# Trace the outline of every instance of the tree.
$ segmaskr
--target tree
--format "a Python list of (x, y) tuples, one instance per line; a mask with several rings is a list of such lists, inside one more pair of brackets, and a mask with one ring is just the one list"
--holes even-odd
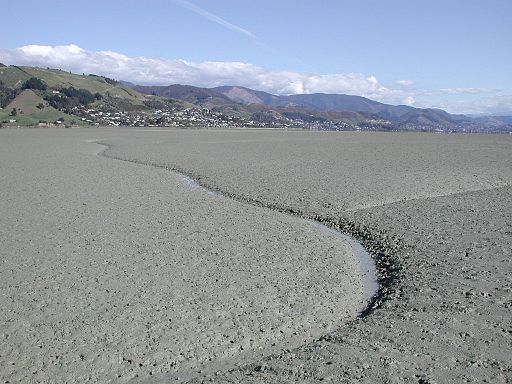
[(6, 106), (17, 96), (18, 92), (17, 90), (11, 89), (5, 85), (1, 80), (0, 82), (0, 108), (2, 108)]
[(84, 106), (89, 104), (95, 101), (95, 97), (92, 93), (85, 89), (77, 89), (73, 87), (65, 88), (60, 90), (60, 94), (46, 95), (44, 98), (51, 106), (57, 109), (66, 111), (70, 110), (74, 107), (82, 105)]
[(22, 90), (23, 89), (44, 90), (43, 91), (47, 89), (47, 85), (40, 79), (35, 77), (32, 77), (24, 82), (22, 86)]
[(16, 108), (13, 108), (10, 114), (10, 116), (15, 116), (17, 115), (17, 111)]
[(41, 110), (44, 109), (44, 104), (43, 103), (39, 103), (36, 107)]

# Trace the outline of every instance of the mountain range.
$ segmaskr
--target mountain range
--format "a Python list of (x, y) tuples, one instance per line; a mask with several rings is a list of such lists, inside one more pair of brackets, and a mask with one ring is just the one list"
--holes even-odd
[(212, 88), (205, 88), (180, 85), (158, 86), (141, 86), (131, 85), (133, 89), (144, 94), (151, 94), (186, 101), (193, 104), (224, 111), (229, 110), (240, 110), (244, 107), (253, 111), (257, 110), (268, 113), (272, 112), (285, 116), (306, 114), (311, 117), (333, 119), (350, 117), (354, 120), (377, 119), (387, 121), (389, 126), (399, 129), (422, 130), (479, 131), (511, 131), (512, 116), (487, 116), (475, 118), (463, 115), (451, 114), (440, 109), (429, 108), (425, 109), (402, 105), (391, 105), (378, 102), (364, 97), (351, 95), (315, 93), (311, 94), (277, 95), (238, 86), (223, 86)]
[(91, 125), (152, 125), (226, 127), (271, 127), (331, 130), (397, 130), (463, 132), (512, 132), (512, 116), (485, 116), (473, 117), (451, 114), (439, 109), (424, 109), (403, 105), (389, 105), (363, 97), (350, 95), (317, 93), (313, 94), (277, 95), (238, 86), (223, 86), (212, 88), (204, 88), (188, 85), (142, 86), (93, 74), (75, 74), (57, 69), (14, 66), (0, 65), (0, 124), (29, 125), (48, 124)]

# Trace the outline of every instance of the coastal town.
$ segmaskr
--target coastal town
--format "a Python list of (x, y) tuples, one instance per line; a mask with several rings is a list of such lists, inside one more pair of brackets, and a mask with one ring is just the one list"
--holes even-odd
[[(301, 119), (293, 119), (284, 117), (274, 118), (266, 118), (265, 121), (250, 119), (240, 116), (233, 116), (211, 110), (207, 108), (177, 108), (159, 109), (152, 111), (113, 111), (96, 109), (85, 106), (77, 106), (72, 109), (73, 115), (79, 116), (81, 124), (97, 126), (160, 127), (172, 127), (233, 128), (237, 127), (252, 128), (295, 128), (315, 130), (355, 130), (352, 126), (344, 122), (327, 120), (323, 121), (305, 121)], [(367, 129), (371, 129), (370, 125)]]

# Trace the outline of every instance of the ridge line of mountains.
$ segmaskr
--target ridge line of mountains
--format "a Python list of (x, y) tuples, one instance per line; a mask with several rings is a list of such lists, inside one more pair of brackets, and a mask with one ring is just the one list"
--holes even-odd
[(422, 109), (404, 105), (389, 105), (358, 96), (320, 93), (280, 96), (239, 86), (224, 86), (212, 88), (204, 88), (187, 85), (151, 86), (142, 86), (93, 74), (75, 74), (57, 69), (20, 66), (0, 64), (0, 125), (38, 125), (42, 126), (65, 125), (73, 126), (82, 125), (172, 126), (183, 127), (195, 126), (214, 127), (264, 127), (299, 128), (325, 130), (433, 131), (452, 132), (489, 132), (512, 133), (512, 116), (487, 116), (476, 118), (463, 115), (450, 114), (440, 109)]
[(405, 105), (390, 105), (359, 96), (340, 94), (330, 94), (320, 93), (287, 95), (281, 96), (240, 86), (222, 86), (211, 88), (204, 88), (187, 85), (174, 84), (167, 86), (142, 86), (124, 82), (124, 84), (141, 93), (161, 96), (185, 101), (193, 104), (225, 111), (241, 109), (237, 103), (254, 112), (272, 114), (272, 112), (293, 118), (300, 118), (308, 120), (337, 119), (360, 120), (360, 126), (364, 126), (364, 122), (371, 123), (384, 129), (392, 127), (400, 130), (479, 131), (510, 131), (512, 120), (512, 116), (486, 116), (475, 118), (459, 114), (451, 114), (441, 109), (429, 108), (418, 108)]

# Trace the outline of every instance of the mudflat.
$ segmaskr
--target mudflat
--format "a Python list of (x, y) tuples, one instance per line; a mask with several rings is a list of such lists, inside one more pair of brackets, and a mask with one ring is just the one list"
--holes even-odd
[(177, 379), (256, 359), (282, 349), (295, 347), (313, 340), (354, 318), (365, 305), (361, 271), (350, 245), (296, 217), (212, 195), (191, 187), (178, 175), (168, 170), (109, 159), (98, 155), (105, 148), (92, 140), (132, 134), (127, 130), (47, 130), (0, 130), (1, 182), (0, 335), (0, 373), (4, 382), (125, 382), (137, 377), (150, 377), (165, 373)]
[[(512, 376), (512, 283), (512, 137), (503, 135), (458, 135), (237, 130), (233, 131), (114, 129), (82, 129), (78, 130), (0, 130), (2, 193), (2, 298), (1, 377), (11, 381), (116, 381), (165, 382), (169, 381), (214, 382), (508, 382)], [(374, 307), (363, 318), (354, 318), (362, 299), (361, 277), (357, 261), (346, 245), (306, 224), (301, 218), (313, 218), (353, 235), (377, 257), (382, 291)], [(231, 199), (221, 198), (187, 187), (172, 170), (177, 170)]]

